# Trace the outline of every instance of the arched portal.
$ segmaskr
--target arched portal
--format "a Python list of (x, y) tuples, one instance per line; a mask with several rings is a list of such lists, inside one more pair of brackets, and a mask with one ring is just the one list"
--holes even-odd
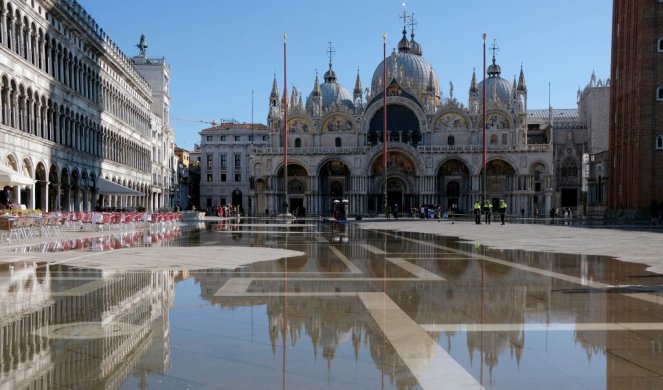
[[(296, 211), (303, 210), (305, 206), (305, 199), (308, 192), (308, 174), (305, 168), (297, 164), (288, 164), (287, 190), (289, 211), (292, 213)], [(280, 167), (278, 174), (278, 182), (277, 187), (282, 190), (284, 189), (283, 185), (284, 181), (284, 167)], [(282, 198), (280, 203), (285, 213), (285, 198)]]
[(71, 187), (69, 171), (65, 168), (63, 168), (61, 174), (61, 185), (58, 190), (59, 192), (59, 196), (60, 202), (58, 210), (70, 211), (70, 204), (69, 200)]
[(350, 174), (350, 170), (342, 160), (331, 160), (322, 165), (319, 171), (319, 189), (321, 197), (321, 202), (320, 209), (322, 213), (327, 214), (331, 213), (334, 200), (343, 200), (348, 189)]
[(35, 186), (35, 208), (44, 211), (49, 211), (48, 200), (48, 176), (45, 165), (41, 161), (37, 165), (35, 172), (35, 177), (36, 181)]
[[(491, 200), (495, 210), (499, 205), (499, 200), (505, 198), (505, 194), (509, 191), (509, 180), (515, 176), (515, 169), (507, 162), (500, 159), (490, 160), (486, 165), (486, 199)], [(481, 174), (483, 174), (483, 170), (482, 168)]]
[[(399, 104), (389, 104), (387, 107), (387, 127), (389, 134), (389, 141), (407, 143), (415, 146), (421, 142), (421, 133), (419, 121), (417, 117), (413, 111), (407, 107)], [(368, 142), (375, 145), (382, 142), (383, 140), (384, 108), (380, 107), (374, 114), (369, 125), (368, 138)]]
[(244, 207), (242, 199), (242, 193), (239, 189), (235, 189), (232, 193), (232, 206), (236, 207), (239, 206), (240, 212), (244, 212)]
[(471, 176), (468, 168), (465, 163), (457, 159), (452, 159), (447, 161), (439, 168), (437, 176), (438, 204), (445, 208), (453, 208), (458, 211), (469, 212), (470, 202), (469, 194), (471, 187)]
[(48, 199), (49, 206), (48, 207), (49, 211), (57, 211), (61, 210), (60, 203), (60, 182), (59, 177), (56, 166), (52, 165), (49, 171), (48, 182), (49, 182), (48, 191), (49, 192)]
[(397, 206), (399, 211), (406, 210), (418, 205), (419, 200), (417, 192), (415, 194), (417, 172), (414, 160), (406, 153), (402, 151), (397, 150), (388, 152), (387, 162), (386, 183), (385, 178), (384, 161), (382, 155), (378, 155), (371, 165), (371, 189), (369, 195), (369, 210), (373, 210), (380, 213), (385, 211), (385, 199), (384, 195), (386, 190), (386, 206), (392, 210)]

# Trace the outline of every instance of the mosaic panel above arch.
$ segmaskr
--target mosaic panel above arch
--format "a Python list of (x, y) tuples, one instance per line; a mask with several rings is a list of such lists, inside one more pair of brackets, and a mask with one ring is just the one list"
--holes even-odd
[(434, 129), (438, 130), (443, 129), (464, 129), (469, 128), (466, 119), (462, 115), (455, 113), (445, 113), (437, 119), (434, 125)]
[(304, 133), (309, 133), (313, 130), (313, 125), (311, 122), (304, 118), (299, 117), (295, 117), (288, 120), (288, 129), (289, 133), (293, 134)]
[[(401, 173), (410, 176), (416, 174), (416, 164), (407, 154), (397, 151), (393, 151), (387, 153), (387, 171), (393, 173)], [(384, 162), (381, 156), (373, 162), (371, 171), (375, 175), (384, 173)]]
[(352, 119), (344, 115), (338, 114), (333, 114), (325, 119), (323, 123), (322, 130), (324, 132), (334, 132), (353, 131), (354, 127), (354, 124)]
[(506, 129), (511, 128), (511, 120), (501, 113), (496, 112), (492, 112), (486, 115), (486, 129), (490, 130), (493, 129)]

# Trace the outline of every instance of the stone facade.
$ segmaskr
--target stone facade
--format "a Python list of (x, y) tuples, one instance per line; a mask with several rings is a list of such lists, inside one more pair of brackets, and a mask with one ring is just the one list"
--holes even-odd
[(200, 156), (200, 183), (199, 204), (202, 209), (212, 208), (221, 205), (241, 206), (242, 212), (254, 215), (265, 209), (264, 203), (255, 203), (249, 198), (249, 194), (255, 183), (251, 179), (254, 175), (255, 165), (251, 165), (250, 159), (253, 148), (259, 148), (269, 145), (269, 134), (264, 124), (224, 123), (205, 129), (201, 131)]
[[(11, 188), (12, 201), (31, 209), (36, 208), (46, 211), (86, 211), (101, 207), (142, 207), (153, 210), (169, 206), (170, 189), (173, 184), (171, 171), (174, 167), (173, 142), (174, 136), (163, 108), (156, 109), (162, 102), (157, 99), (153, 87), (137, 68), (133, 59), (124, 54), (77, 2), (64, 0), (27, 2), (2, 0), (0, 4), (0, 108), (0, 158), (4, 164), (36, 181), (34, 186), (16, 186)], [(112, 191), (105, 193), (98, 185), (106, 179), (143, 194), (123, 195)], [(164, 73), (168, 66), (162, 63), (159, 69)]]
[[(408, 40), (405, 29), (397, 50), (376, 67), (370, 89), (363, 90), (358, 73), (352, 94), (339, 83), (331, 62), (321, 85), (317, 76), (306, 101), (295, 87), (286, 100), (279, 92), (275, 77), (269, 102), (268, 122), (270, 145), (263, 147), (254, 147), (252, 155), (252, 176), (255, 186), (250, 195), (254, 203), (279, 212), (303, 210), (316, 214), (330, 214), (334, 200), (349, 200), (349, 213), (358, 215), (383, 213), (384, 205), (404, 211), (423, 206), (456, 207), (459, 212), (471, 212), (473, 203), (484, 196), (483, 177), (483, 84), (473, 72), (467, 107), (455, 98), (452, 83), (447, 97), (442, 96), (434, 68), (423, 59), (423, 50), (412, 34)], [(508, 81), (501, 77), (501, 70), (493, 54), (492, 63), (487, 69), (486, 90), (486, 120), (487, 172), (485, 196), (495, 204), (505, 198), (510, 213), (524, 209), (528, 216), (553, 207), (553, 149), (550, 140), (539, 142), (528, 137), (527, 89), (522, 68), (518, 80)], [(287, 204), (286, 202), (284, 124), (287, 116), (288, 132)], [(385, 162), (383, 132), (385, 100), (387, 108), (387, 157)]]

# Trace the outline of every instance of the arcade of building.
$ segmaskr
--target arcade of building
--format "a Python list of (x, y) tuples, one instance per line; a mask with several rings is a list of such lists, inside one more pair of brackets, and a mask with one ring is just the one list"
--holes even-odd
[[(174, 134), (168, 123), (168, 92), (152, 86), (146, 79), (168, 83), (169, 69), (163, 60), (145, 58), (146, 45), (143, 36), (140, 55), (129, 59), (76, 1), (0, 1), (0, 148), (0, 159), (6, 166), (34, 180), (34, 185), (12, 187), (11, 196), (13, 204), (22, 204), (29, 209), (40, 209), (44, 211), (88, 211), (100, 207), (143, 207), (151, 211), (169, 206), (174, 160)], [(150, 77), (157, 73), (161, 78)]]

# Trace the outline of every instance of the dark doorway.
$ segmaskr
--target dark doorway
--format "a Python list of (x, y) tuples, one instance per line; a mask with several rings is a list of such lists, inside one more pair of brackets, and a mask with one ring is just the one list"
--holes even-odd
[(305, 215), (304, 203), (304, 199), (302, 198), (290, 198), (290, 213), (298, 217), (301, 217)]
[(239, 206), (241, 211), (242, 209), (243, 211), (242, 196), (242, 192), (238, 190), (234, 190), (232, 194), (232, 206)]
[(576, 207), (578, 206), (577, 197), (577, 189), (573, 188), (571, 189), (561, 189), (561, 207)]

